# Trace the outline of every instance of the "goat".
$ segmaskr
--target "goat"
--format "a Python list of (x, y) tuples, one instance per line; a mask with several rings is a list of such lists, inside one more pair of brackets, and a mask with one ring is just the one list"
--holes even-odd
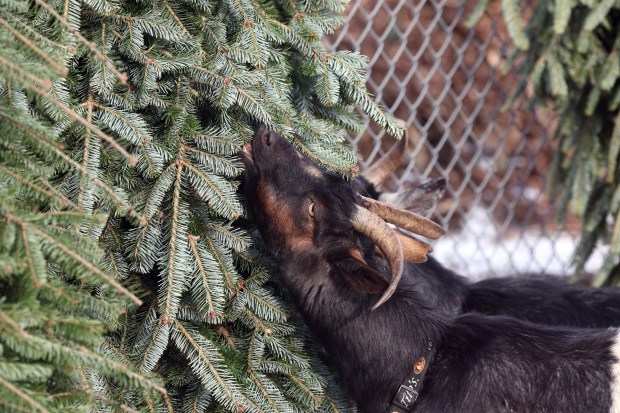
[[(403, 252), (399, 238), (383, 219), (366, 208), (349, 181), (319, 168), (277, 134), (259, 126), (252, 141), (239, 154), (245, 166), (243, 188), (249, 208), (268, 249), (279, 265), (283, 280), (301, 314), (313, 333), (325, 348), (346, 389), (362, 413), (397, 412), (410, 412), (408, 398), (406, 409), (396, 406), (394, 396), (402, 394), (403, 384), (413, 371), (425, 375), (415, 406), (415, 412), (620, 412), (620, 341), (617, 329), (575, 329), (543, 326), (502, 316), (490, 316), (474, 313), (448, 317), (427, 306), (417, 285), (408, 277), (402, 278)], [(415, 219), (419, 234), (436, 236), (436, 227), (421, 219)], [(373, 253), (376, 244), (388, 262), (389, 270), (383, 270), (384, 261)], [(428, 251), (423, 244), (415, 244), (417, 254)]]
[[(507, 315), (537, 323), (549, 325), (583, 327), (603, 327), (620, 326), (620, 287), (596, 288), (568, 283), (565, 277), (531, 274), (526, 276), (494, 278), (471, 283), (466, 278), (443, 267), (430, 256), (427, 263), (414, 265), (405, 264), (405, 274), (412, 284), (416, 284), (418, 290), (423, 292), (426, 304), (448, 315), (475, 312), (492, 315)], [(383, 201), (400, 209), (425, 214), (435, 205), (445, 191), (445, 180), (441, 179), (426, 183), (405, 191), (395, 192), (384, 192), (378, 191), (388, 176), (394, 172), (401, 162), (406, 152), (407, 134), (381, 158), (353, 181), (354, 189), (358, 194)]]

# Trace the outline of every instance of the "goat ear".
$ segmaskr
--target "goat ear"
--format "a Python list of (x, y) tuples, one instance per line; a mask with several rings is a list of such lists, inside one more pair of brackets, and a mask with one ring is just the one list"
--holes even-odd
[(379, 197), (379, 201), (389, 204), (398, 208), (422, 215), (427, 216), (437, 205), (440, 200), (444, 195), (446, 191), (446, 180), (442, 178), (438, 179), (432, 180), (416, 186), (407, 190), (396, 192), (383, 192)]
[(363, 257), (360, 249), (350, 249), (345, 252), (329, 257), (328, 260), (348, 285), (356, 291), (371, 293), (378, 293), (383, 291), (390, 285), (384, 275), (370, 267)]

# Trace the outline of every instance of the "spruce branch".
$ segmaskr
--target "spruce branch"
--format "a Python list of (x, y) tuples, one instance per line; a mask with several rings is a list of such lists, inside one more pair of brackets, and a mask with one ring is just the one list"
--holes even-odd
[[(65, 389), (46, 399), (48, 405), (77, 403), (95, 410), (148, 411), (203, 410), (259, 412), (325, 412), (325, 388), (313, 368), (289, 318), (291, 311), (267, 285), (271, 263), (251, 246), (244, 213), (236, 179), (243, 168), (236, 154), (251, 136), (258, 121), (299, 143), (317, 161), (343, 172), (355, 164), (355, 158), (343, 144), (344, 128), (360, 127), (350, 107), (361, 106), (389, 124), (364, 87), (364, 60), (356, 56), (337, 56), (344, 64), (331, 62), (320, 41), (320, 35), (334, 29), (343, 17), (341, 0), (316, 3), (292, 1), (281, 3), (230, 0), (214, 5), (210, 0), (133, 3), (92, 0), (52, 3), (36, 0), (31, 5), (0, 16), (24, 37), (10, 34), (16, 50), (26, 52), (22, 61), (9, 53), (0, 56), (12, 64), (3, 71), (11, 81), (1, 83), (0, 120), (10, 134), (0, 140), (4, 153), (0, 168), (9, 197), (3, 207), (22, 221), (0, 221), (5, 236), (20, 254), (10, 263), (28, 289), (19, 308), (42, 307), (19, 321), (27, 324), (28, 335), (20, 335), (10, 328), (5, 336), (23, 357), (44, 352), (53, 368), (72, 359), (73, 374)], [(61, 334), (92, 346), (101, 328), (112, 326), (95, 356), (62, 342)], [(52, 335), (41, 341), (31, 340), (45, 310), (51, 310)], [(67, 76), (46, 84), (59, 73), (53, 62), (66, 59)], [(120, 284), (145, 304), (128, 305)], [(99, 241), (99, 249), (86, 240), (86, 235)], [(116, 70), (121, 64), (128, 80)]]
[(74, 160), (65, 154), (61, 146), (48, 138), (41, 132), (21, 122), (18, 122), (10, 113), (4, 112), (0, 107), (0, 118), (4, 121), (11, 124), (15, 128), (22, 131), (27, 135), (34, 137), (45, 149), (64, 161), (90, 178), (90, 182), (94, 185), (99, 187), (106, 191), (118, 204), (129, 211), (129, 215), (136, 218), (140, 221), (144, 221), (143, 217), (137, 213), (131, 205), (117, 194), (116, 191), (96, 177), (90, 171)]
[(177, 26), (180, 27), (187, 38), (191, 38), (192, 36), (188, 29), (185, 26), (182, 20), (173, 9), (170, 4), (169, 0), (164, 0), (163, 2), (166, 10), (173, 18)]
[[(92, 155), (91, 154), (91, 140), (92, 136), (90, 130), (86, 130), (84, 138), (82, 166), (85, 169), (92, 170), (93, 162), (91, 162)], [(85, 196), (87, 181), (86, 177), (83, 175), (80, 181), (80, 186), (77, 199), (78, 204), (85, 210), (89, 210), (92, 209), (85, 205), (85, 201), (84, 200)], [(87, 110), (86, 121), (92, 124), (93, 108), (92, 96), (89, 96), (87, 102)], [(99, 171), (96, 171), (92, 174), (95, 174)], [(92, 187), (87, 189), (91, 191)], [(95, 142), (93, 146), (97, 144)]]
[(51, 81), (47, 79), (42, 79), (34, 75), (26, 70), (21, 66), (12, 62), (1, 55), (0, 56), (0, 63), (4, 70), (9, 69), (13, 72), (14, 76), (25, 84), (32, 89), (36, 91), (40, 91), (41, 94), (46, 92), (34, 85), (40, 85), (46, 89), (50, 89), (54, 86)]
[(214, 362), (219, 364), (223, 360), (218, 360), (215, 356), (215, 347), (198, 334), (187, 329), (179, 320), (175, 320), (172, 334), (176, 345), (186, 354), (190, 355), (189, 362), (195, 373), (200, 378), (203, 383), (214, 395), (224, 405), (230, 408), (237, 409), (241, 407), (251, 406), (255, 407), (252, 411), (261, 411), (253, 403), (241, 396), (240, 389), (235, 385), (232, 377), (228, 375), (223, 374)]
[(0, 375), (0, 385), (6, 389), (15, 396), (36, 411), (47, 413), (52, 413), (44, 407), (27, 394), (18, 388), (8, 381), (3, 379)]
[(334, 170), (340, 170), (340, 165), (335, 163), (325, 161), (327, 160), (323, 158), (316, 154), (305, 144), (298, 138), (295, 136), (293, 136), (293, 143), (303, 151), (307, 155), (316, 162), (326, 165), (329, 169)]
[(37, 288), (48, 278), (43, 264), (42, 254), (36, 245), (31, 250), (28, 234), (25, 225), (21, 225), (22, 238), (24, 243), (26, 257), (29, 267), (33, 285)]
[(214, 296), (218, 290), (222, 290), (222, 286), (213, 283), (208, 274), (213, 272), (213, 268), (209, 268), (209, 263), (202, 259), (206, 251), (199, 250), (198, 237), (190, 235), (188, 235), (188, 241), (198, 269), (200, 281), (196, 283), (199, 290), (195, 295), (201, 308), (205, 306), (204, 310), (209, 316), (211, 320), (221, 317), (223, 310), (223, 296), (219, 297)]
[(201, 195), (208, 202), (211, 207), (224, 217), (233, 220), (238, 219), (242, 214), (242, 208), (238, 201), (229, 195), (233, 190), (229, 183), (220, 179), (215, 175), (209, 176), (206, 172), (189, 162), (183, 162), (189, 173), (188, 175), (190, 179), (194, 184)]
[(25, 230), (31, 231), (42, 239), (48, 241), (49, 243), (80, 264), (91, 273), (96, 275), (121, 294), (131, 299), (138, 306), (142, 305), (142, 300), (136, 296), (111, 277), (101, 271), (93, 264), (85, 259), (80, 255), (56, 238), (39, 228), (29, 223), (10, 213), (2, 213), (0, 216), (4, 216), (4, 219), (18, 224)]
[(33, 181), (23, 176), (4, 166), (0, 166), (0, 171), (5, 174), (10, 176), (18, 181), (22, 184), (31, 188), (37, 192), (43, 195), (51, 201), (58, 199), (61, 205), (70, 207), (75, 209), (79, 209), (79, 207), (52, 186), (48, 184), (46, 189), (38, 185)]
[(135, 373), (125, 365), (113, 361), (98, 354), (83, 346), (76, 343), (71, 348), (55, 341), (44, 339), (29, 333), (15, 320), (4, 311), (0, 310), (0, 321), (4, 321), (4, 326), (0, 325), (7, 335), (15, 336), (19, 336), (21, 343), (27, 343), (27, 348), (18, 349), (12, 346), (14, 350), (20, 353), (29, 353), (32, 358), (45, 358), (54, 359), (61, 358), (78, 357), (80, 362), (95, 365), (102, 367), (108, 372), (114, 371), (119, 372), (135, 382), (153, 389), (162, 394), (167, 394), (165, 389), (145, 376)]
[[(528, 13), (531, 17), (524, 28), (522, 22), (523, 11), (517, 0), (503, 0), (502, 5), (510, 34), (519, 50), (529, 49), (527, 54), (515, 49), (510, 59), (518, 65), (516, 70), (523, 74), (524, 78), (515, 89), (503, 108), (507, 110), (522, 93), (528, 81), (534, 91), (533, 102), (551, 107), (560, 116), (554, 135), (560, 141), (551, 168), (548, 190), (551, 199), (558, 199), (558, 222), (567, 219), (569, 208), (584, 222), (580, 241), (574, 256), (575, 277), (580, 273), (598, 240), (611, 246), (610, 251), (619, 251), (620, 239), (617, 221), (620, 216), (620, 195), (616, 196), (620, 177), (617, 166), (620, 154), (620, 117), (618, 113), (620, 102), (620, 36), (615, 28), (619, 25), (620, 7), (617, 1), (593, 1), (557, 0), (551, 5), (546, 2), (534, 3)], [(606, 257), (593, 282), (595, 286), (617, 283), (620, 275), (620, 260), (612, 253)]]
[(529, 50), (530, 43), (524, 32), (524, 28), (521, 17), (521, 11), (519, 3), (519, 0), (502, 0), (502, 8), (504, 12), (507, 27), (510, 35), (514, 41), (517, 47), (523, 50)]
[(97, 403), (99, 401), (104, 402), (108, 406), (113, 406), (119, 409), (123, 412), (132, 413), (140, 413), (139, 411), (134, 409), (127, 405), (119, 402), (103, 395), (102, 392), (96, 393), (92, 391), (90, 382), (87, 373), (83, 367), (80, 366), (76, 368), (77, 375), (82, 384), (82, 388), (91, 396), (90, 403), (91, 411), (99, 413), (105, 410), (101, 409)]
[(160, 300), (160, 305), (163, 306), (162, 311), (161, 319), (164, 324), (172, 323), (176, 317), (176, 312), (181, 293), (184, 291), (185, 277), (185, 270), (177, 268), (183, 264), (183, 261), (179, 260), (178, 251), (183, 247), (178, 244), (186, 236), (185, 230), (182, 226), (180, 215), (184, 213), (181, 210), (181, 181), (183, 169), (183, 164), (177, 161), (176, 168), (176, 175), (174, 187), (172, 209), (170, 237), (169, 241), (170, 245), (167, 266), (167, 273), (164, 279), (164, 284), (165, 288)]
[[(22, 70), (22, 68), (6, 59), (0, 55), (0, 64), (12, 69), (21, 77), (21, 79), (26, 81), (26, 88), (36, 94), (62, 111), (71, 119), (80, 123), (87, 129), (109, 143), (111, 147), (117, 151), (127, 159), (128, 163), (133, 166), (137, 163), (136, 159), (131, 155), (111, 136), (105, 133), (87, 121), (70, 108), (50, 94), (48, 90), (52, 88), (52, 83), (48, 80), (40, 79)], [(41, 88), (35, 84), (42, 84), (45, 89)]]
[(42, 59), (56, 70), (56, 72), (59, 76), (64, 77), (68, 75), (68, 69), (61, 64), (56, 61), (48, 54), (41, 49), (33, 42), (27, 37), (21, 33), (11, 25), (7, 21), (0, 17), (0, 25), (5, 27), (17, 38), (25, 45), (38, 55)]
[(209, 249), (210, 252), (215, 259), (225, 281), (225, 284), (229, 292), (234, 294), (237, 290), (238, 286), (238, 275), (234, 269), (230, 258), (225, 255), (221, 253), (218, 247), (214, 241), (209, 238), (205, 238), (206, 245)]
[(35, 0), (36, 4), (47, 11), (52, 16), (66, 29), (81, 43), (85, 45), (96, 57), (100, 61), (106, 66), (109, 71), (115, 75), (122, 85), (127, 85), (127, 76), (121, 73), (110, 63), (106, 57), (93, 43), (89, 41), (76, 29), (69, 24), (66, 18), (57, 13), (57, 12), (43, 0)]

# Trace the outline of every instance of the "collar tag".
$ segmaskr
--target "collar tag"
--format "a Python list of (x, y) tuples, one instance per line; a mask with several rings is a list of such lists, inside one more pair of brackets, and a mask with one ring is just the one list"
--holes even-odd
[(414, 388), (406, 385), (401, 385), (392, 403), (398, 407), (407, 411), (411, 410), (419, 394)]
[(390, 413), (407, 413), (412, 411), (414, 404), (418, 397), (421, 390), (423, 380), (432, 360), (434, 353), (434, 344), (430, 341), (424, 354), (413, 364), (412, 373), (400, 387), (392, 401), (388, 411)]

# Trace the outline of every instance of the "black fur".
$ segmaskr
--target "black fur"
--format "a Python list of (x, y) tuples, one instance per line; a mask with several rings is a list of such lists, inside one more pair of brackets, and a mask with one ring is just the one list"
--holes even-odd
[(417, 290), (423, 292), (423, 298), (428, 305), (446, 315), (453, 315), (474, 312), (491, 315), (506, 315), (535, 323), (549, 325), (594, 328), (620, 326), (620, 287), (607, 287), (597, 288), (567, 283), (566, 278), (533, 274), (516, 277), (504, 277), (488, 279), (472, 283), (463, 277), (445, 268), (430, 256), (428, 262), (421, 264), (406, 264), (403, 277), (417, 285)]
[(596, 288), (566, 283), (565, 279), (549, 276), (515, 277), (488, 279), (471, 284), (467, 287), (468, 291), (462, 306), (462, 313), (475, 311), (486, 314), (504, 314), (542, 324), (584, 327), (601, 327), (620, 326), (620, 289), (616, 287), (608, 287)]
[[(363, 413), (383, 412), (429, 341), (435, 343), (436, 353), (415, 408), (415, 412), (606, 412), (611, 406), (612, 367), (618, 362), (611, 352), (618, 331), (545, 327), (510, 318), (472, 314), (450, 317), (435, 309), (454, 293), (457, 298), (462, 292), (457, 285), (454, 292), (427, 297), (428, 277), (404, 277), (392, 298), (374, 312), (370, 310), (380, 293), (372, 292), (387, 274), (383, 263), (372, 255), (369, 240), (352, 230), (350, 218), (357, 201), (350, 183), (324, 172), (318, 176), (310, 161), (300, 155), (283, 139), (261, 127), (255, 136), (253, 150), (248, 148), (242, 155), (246, 170), (244, 186), (249, 205), (268, 248), (279, 263), (284, 280), (298, 308), (316, 337), (325, 347), (345, 387)], [(422, 273), (441, 270), (440, 265), (433, 261), (413, 268)], [(353, 283), (350, 278), (359, 275), (359, 280)], [(307, 206), (316, 203), (316, 210)]]
[[(468, 314), (452, 319), (439, 315), (420, 305), (421, 299), (413, 286), (402, 285), (391, 300), (374, 312), (369, 310), (377, 295), (363, 295), (339, 283), (337, 278), (332, 276), (312, 302), (296, 303), (314, 334), (323, 344), (348, 393), (356, 402), (361, 413), (384, 412), (429, 340), (437, 345), (437, 353), (425, 380), (422, 392), (416, 404), (416, 412), (607, 412), (611, 403), (611, 365), (617, 361), (609, 352), (617, 332), (611, 330), (577, 330), (536, 325), (510, 318)], [(284, 275), (301, 269), (285, 265)]]

